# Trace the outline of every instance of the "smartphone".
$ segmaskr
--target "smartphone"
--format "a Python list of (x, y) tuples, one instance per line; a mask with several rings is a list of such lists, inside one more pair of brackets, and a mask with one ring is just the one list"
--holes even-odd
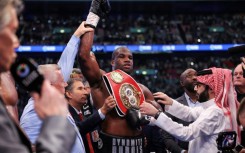
[(37, 67), (37, 63), (32, 59), (20, 58), (22, 59), (17, 59), (15, 63), (12, 65), (10, 70), (15, 81), (21, 86), (28, 91), (32, 92), (33, 91), (38, 92), (40, 95), (41, 89), (41, 87), (44, 80), (44, 78), (38, 71)]
[(237, 135), (235, 131), (228, 131), (226, 132), (221, 132), (218, 134), (217, 143), (218, 150), (231, 150), (235, 148), (236, 144), (236, 139)]

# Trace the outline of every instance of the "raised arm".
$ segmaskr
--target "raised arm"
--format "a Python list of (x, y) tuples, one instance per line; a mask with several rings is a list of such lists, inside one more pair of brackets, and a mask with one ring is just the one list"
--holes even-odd
[[(79, 62), (83, 74), (88, 81), (91, 87), (92, 87), (99, 85), (102, 81), (101, 75), (102, 77), (102, 75), (98, 64), (94, 55), (90, 53), (92, 47), (94, 35), (94, 31), (92, 31), (85, 34), (81, 37), (81, 41), (79, 49)], [(96, 28), (97, 24), (99, 21), (100, 17), (102, 17), (110, 11), (110, 5), (108, 0), (93, 0), (91, 4), (90, 10), (86, 20), (86, 24), (84, 25), (94, 28)]]
[(85, 33), (89, 31), (93, 31), (93, 29), (91, 28), (85, 28), (84, 25), (85, 21), (84, 23), (83, 21), (74, 33), (69, 41), (67, 45), (62, 53), (62, 54), (58, 62), (59, 67), (60, 65), (61, 71), (65, 81), (69, 81), (68, 80), (72, 71), (72, 69), (74, 65), (75, 58), (77, 54), (80, 41), (80, 37)]
[(92, 47), (94, 35), (94, 31), (84, 34), (83, 37), (81, 39), (81, 43), (79, 49), (79, 63), (83, 74), (88, 81), (91, 87), (93, 87), (99, 84), (102, 80), (101, 75), (102, 77), (99, 66), (94, 55), (90, 53)]

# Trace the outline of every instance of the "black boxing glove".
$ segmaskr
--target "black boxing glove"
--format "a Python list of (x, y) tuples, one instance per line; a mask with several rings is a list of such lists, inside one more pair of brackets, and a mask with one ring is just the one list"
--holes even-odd
[(89, 26), (93, 28), (97, 28), (96, 27), (99, 21), (100, 17), (104, 17), (108, 15), (111, 9), (110, 5), (109, 0), (92, 0), (91, 6), (85, 23), (85, 26)]
[(140, 119), (139, 125), (142, 126), (149, 124), (150, 122), (151, 117), (146, 115), (142, 115)]
[(140, 117), (141, 115), (139, 110), (135, 108), (131, 108), (133, 107), (130, 108), (127, 110), (126, 115), (125, 117), (127, 122), (132, 129), (137, 129), (139, 126), (140, 121)]
[(92, 0), (91, 5), (88, 16), (87, 17), (85, 24), (85, 26), (88, 26), (95, 29), (99, 21), (100, 17), (101, 10), (100, 5), (101, 0)]
[(126, 113), (126, 119), (130, 127), (134, 129), (140, 128), (140, 126), (149, 124), (150, 122), (150, 118), (152, 117), (145, 115), (143, 115), (141, 114), (139, 109), (138, 108), (134, 108), (132, 107), (128, 109)]
[(100, 16), (101, 12), (100, 3), (101, 5), (101, 0), (92, 0), (89, 12), (91, 12), (99, 16)]
[(110, 0), (101, 0), (101, 7), (100, 5), (102, 13), (101, 15), (103, 15), (100, 17), (106, 17), (109, 13), (111, 11), (111, 7), (109, 1)]

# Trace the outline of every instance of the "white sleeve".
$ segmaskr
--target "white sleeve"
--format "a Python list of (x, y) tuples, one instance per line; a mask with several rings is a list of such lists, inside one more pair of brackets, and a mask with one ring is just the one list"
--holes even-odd
[(104, 120), (105, 119), (105, 115), (101, 112), (101, 109), (99, 109), (98, 112), (101, 119)]
[(188, 126), (184, 126), (173, 121), (163, 113), (161, 113), (157, 120), (152, 120), (152, 123), (163, 129), (168, 132), (175, 137), (183, 141), (190, 141), (196, 138), (204, 135), (208, 135), (217, 134), (222, 131), (224, 130), (225, 126), (224, 119), (224, 115), (222, 111), (223, 110), (216, 109), (212, 109), (202, 113), (197, 120)]
[(78, 51), (78, 49), (80, 42), (80, 38), (77, 37), (73, 35), (69, 41), (67, 45), (62, 53), (62, 54), (58, 62), (59, 67), (60, 66), (62, 74), (64, 78), (65, 82), (67, 82), (69, 80), (70, 76), (71, 73), (73, 68), (76, 55)]
[(194, 107), (192, 108), (184, 105), (180, 103), (175, 100), (173, 100), (173, 104), (170, 106), (166, 107), (165, 111), (176, 117), (182, 120), (189, 122), (196, 120), (203, 111), (204, 110), (203, 107)]

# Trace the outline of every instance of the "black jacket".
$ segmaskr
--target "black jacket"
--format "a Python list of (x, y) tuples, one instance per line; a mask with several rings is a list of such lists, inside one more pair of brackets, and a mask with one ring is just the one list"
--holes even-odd
[[(93, 111), (93, 114), (86, 118), (85, 116), (83, 121), (80, 121), (79, 115), (77, 113), (73, 107), (69, 105), (68, 109), (76, 124), (79, 129), (80, 133), (82, 137), (86, 152), (89, 153), (89, 149), (88, 142), (86, 136), (87, 133), (90, 132), (94, 131), (99, 125), (103, 120), (101, 118), (97, 110)], [(93, 142), (93, 140), (91, 136), (91, 140), (93, 144), (95, 150), (95, 148), (96, 142)]]

